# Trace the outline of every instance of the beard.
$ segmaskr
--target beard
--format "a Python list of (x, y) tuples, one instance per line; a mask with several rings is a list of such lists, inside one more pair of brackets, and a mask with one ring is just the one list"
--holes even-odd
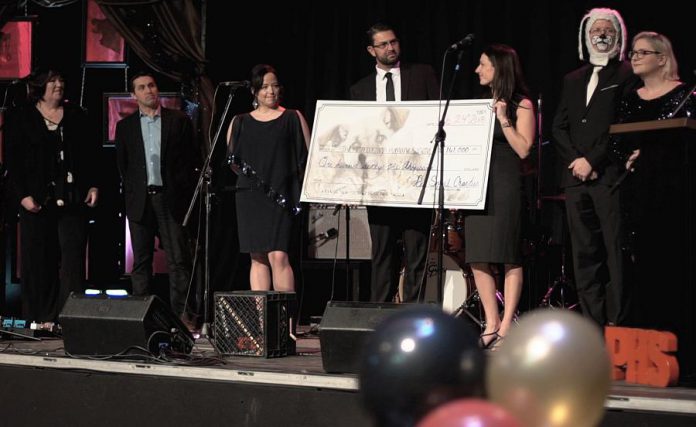
[(385, 53), (381, 55), (378, 55), (377, 59), (378, 59), (381, 64), (389, 66), (393, 66), (397, 64), (399, 61), (400, 57), (399, 52), (395, 51), (393, 51), (391, 55), (389, 53)]

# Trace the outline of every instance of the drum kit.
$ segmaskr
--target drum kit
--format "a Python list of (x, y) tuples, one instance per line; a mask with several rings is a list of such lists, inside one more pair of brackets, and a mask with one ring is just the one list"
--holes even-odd
[[(473, 274), (465, 259), (464, 223), (465, 215), (463, 211), (451, 210), (446, 216), (445, 228), (446, 233), (445, 251), (443, 259), (443, 310), (458, 318), (464, 316), (481, 328), (485, 327), (484, 313), (475, 283)], [(437, 234), (437, 223), (431, 227), (428, 258), (425, 271), (424, 302), (429, 303), (437, 303), (437, 249), (439, 242)], [(504, 307), (503, 294), (497, 291), (496, 295), (501, 311)]]
[[(476, 288), (474, 277), (470, 267), (465, 260), (465, 241), (464, 237), (465, 215), (464, 211), (451, 210), (446, 217), (445, 227), (446, 232), (445, 253), (443, 260), (443, 310), (457, 317), (464, 317), (477, 325), (481, 329), (485, 328), (485, 318), (479, 295)], [(551, 280), (545, 293), (536, 306), (540, 308), (555, 308), (576, 309), (575, 299), (571, 281), (566, 271), (566, 253), (565, 245), (561, 248), (560, 259), (560, 271), (558, 276)], [(425, 272), (424, 285), (421, 290), (421, 301), (428, 303), (437, 303), (437, 248), (439, 244), (439, 239), (437, 235), (437, 223), (431, 229), (429, 245), (429, 252)], [(503, 266), (499, 268), (493, 268), (498, 284), (502, 286), (503, 276)], [(503, 294), (497, 289), (496, 295), (501, 313), (504, 309), (504, 301)], [(545, 196), (544, 200), (555, 201), (564, 201), (563, 195), (557, 196)], [(534, 244), (533, 248), (539, 248), (546, 245)], [(528, 283), (524, 286), (533, 286), (533, 283)]]

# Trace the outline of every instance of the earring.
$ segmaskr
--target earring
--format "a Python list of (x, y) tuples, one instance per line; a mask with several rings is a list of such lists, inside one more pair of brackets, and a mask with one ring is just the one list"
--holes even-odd
[(258, 108), (258, 102), (256, 98), (254, 98), (252, 102), (252, 106), (254, 110)]

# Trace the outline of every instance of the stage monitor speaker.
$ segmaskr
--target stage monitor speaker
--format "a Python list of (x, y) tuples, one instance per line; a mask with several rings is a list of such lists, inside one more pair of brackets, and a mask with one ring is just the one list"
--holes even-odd
[[(335, 205), (312, 204), (309, 209), (308, 226), (308, 257), (318, 259), (345, 259), (345, 239), (346, 221), (344, 208), (337, 209)], [(366, 260), (371, 258), (371, 241), (366, 206), (350, 208), (350, 258), (356, 260), (362, 259)]]
[(385, 318), (394, 313), (396, 309), (411, 306), (407, 304), (383, 303), (349, 302), (329, 301), (324, 312), (319, 328), (320, 342), (323, 368), (328, 373), (359, 373), (362, 351), (368, 337)]
[(140, 297), (136, 296), (118, 297), (111, 297), (103, 295), (93, 296), (71, 293), (59, 316), (59, 320), (62, 330), (65, 352), (74, 355), (111, 355), (132, 352), (144, 353), (143, 349), (147, 349), (150, 353), (158, 355), (161, 349), (168, 348), (181, 353), (190, 353), (194, 343), (193, 337), (186, 327), (181, 321), (162, 300), (155, 296)]

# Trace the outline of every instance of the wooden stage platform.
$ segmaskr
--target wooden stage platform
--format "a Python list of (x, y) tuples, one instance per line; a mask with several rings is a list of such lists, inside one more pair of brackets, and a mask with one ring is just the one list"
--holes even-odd
[[(371, 426), (371, 420), (361, 407), (358, 391), (358, 381), (355, 375), (329, 375), (323, 372), (318, 337), (306, 335), (298, 341), (298, 355), (273, 359), (242, 357), (219, 358), (207, 340), (199, 339), (193, 353), (199, 363), (220, 362), (214, 366), (197, 366), (193, 364), (155, 363), (142, 360), (98, 360), (66, 357), (60, 339), (47, 339), (40, 342), (13, 340), (0, 340), (0, 426), (38, 426), (42, 425), (91, 426), (155, 425), (238, 426)], [(607, 412), (601, 426), (696, 426), (696, 389), (682, 388), (659, 389), (615, 383), (606, 402)]]

